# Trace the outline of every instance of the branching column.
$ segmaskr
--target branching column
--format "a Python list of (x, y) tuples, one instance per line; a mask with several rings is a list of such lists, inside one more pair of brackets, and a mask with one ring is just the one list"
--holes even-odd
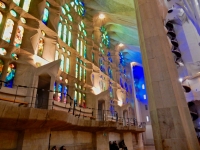
[(200, 150), (193, 124), (181, 86), (178, 80), (178, 75), (176, 67), (170, 50), (170, 46), (164, 29), (164, 25), (163, 20), (159, 12), (157, 2), (156, 0), (135, 0), (135, 5), (140, 41), (143, 63), (147, 87), (151, 119), (152, 120), (153, 132), (155, 145), (157, 150)]

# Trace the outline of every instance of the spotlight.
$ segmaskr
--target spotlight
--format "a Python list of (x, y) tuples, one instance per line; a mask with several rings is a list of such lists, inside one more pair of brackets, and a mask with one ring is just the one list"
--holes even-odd
[(105, 17), (105, 15), (104, 14), (100, 14), (99, 17), (99, 19), (104, 19)]

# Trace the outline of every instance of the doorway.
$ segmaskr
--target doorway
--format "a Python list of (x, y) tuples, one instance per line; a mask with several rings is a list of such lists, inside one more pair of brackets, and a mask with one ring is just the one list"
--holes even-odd
[(51, 77), (47, 74), (41, 74), (40, 76), (39, 74), (38, 85), (36, 100), (35, 107), (37, 108), (44, 109), (48, 109), (49, 95), (49, 91), (50, 87)]
[(100, 121), (104, 121), (105, 119), (105, 110), (104, 112), (105, 108), (105, 101), (104, 100), (100, 100), (99, 102), (98, 100), (98, 120)]

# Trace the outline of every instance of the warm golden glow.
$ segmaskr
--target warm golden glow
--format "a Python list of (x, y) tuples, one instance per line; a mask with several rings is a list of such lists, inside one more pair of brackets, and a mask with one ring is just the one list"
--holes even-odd
[(104, 19), (105, 17), (105, 15), (104, 14), (100, 14), (99, 17), (99, 19)]
[(123, 105), (123, 101), (121, 100), (120, 101), (119, 99), (118, 104), (120, 107)]
[(97, 95), (101, 93), (101, 89), (100, 88), (92, 87), (92, 89), (95, 95)]

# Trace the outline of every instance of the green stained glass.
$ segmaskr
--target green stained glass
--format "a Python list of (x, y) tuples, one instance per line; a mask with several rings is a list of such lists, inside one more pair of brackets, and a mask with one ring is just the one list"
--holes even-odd
[(60, 15), (60, 20), (63, 21), (63, 19)]
[(71, 46), (71, 31), (69, 31), (68, 34), (68, 46)]
[(60, 66), (62, 72), (64, 69), (64, 57), (65, 56), (61, 55), (61, 65)]
[(66, 44), (67, 34), (67, 28), (65, 24), (64, 27), (63, 36), (63, 40)]
[(70, 3), (72, 7), (74, 6), (74, 2), (72, 2)]
[(72, 23), (73, 20), (72, 16), (69, 14), (68, 13), (68, 18)]
[(20, 0), (13, 0), (14, 3), (19, 6)]
[(44, 12), (42, 21), (46, 26), (47, 24), (49, 15), (49, 11), (46, 7), (44, 10)]
[(92, 51), (92, 61), (94, 64), (94, 53)]
[(59, 38), (61, 38), (62, 32), (62, 23), (59, 23), (58, 26), (58, 34)]
[(69, 67), (70, 65), (69, 58), (66, 58), (66, 72), (68, 75), (69, 71)]
[(50, 7), (50, 3), (47, 1), (46, 0), (46, 4), (49, 8)]
[(85, 30), (83, 30), (84, 37), (85, 36), (87, 36), (87, 34)]
[(84, 69), (84, 83), (86, 80), (86, 69)]
[(66, 4), (65, 3), (65, 7), (68, 12), (70, 11), (70, 7)]
[(83, 22), (81, 20), (81, 27), (84, 28), (85, 28), (85, 26)]
[(62, 12), (65, 16), (66, 14), (66, 10), (62, 7), (61, 6)]
[(84, 56), (85, 60), (87, 56), (87, 49), (85, 44), (84, 46)]
[(29, 11), (29, 7), (30, 7), (31, 0), (24, 0), (23, 9), (24, 10), (27, 12)]
[(81, 25), (79, 23), (78, 28), (79, 26), (79, 31), (83, 30), (81, 29)]
[(11, 15), (15, 17), (17, 16), (17, 14), (14, 10), (10, 10)]

